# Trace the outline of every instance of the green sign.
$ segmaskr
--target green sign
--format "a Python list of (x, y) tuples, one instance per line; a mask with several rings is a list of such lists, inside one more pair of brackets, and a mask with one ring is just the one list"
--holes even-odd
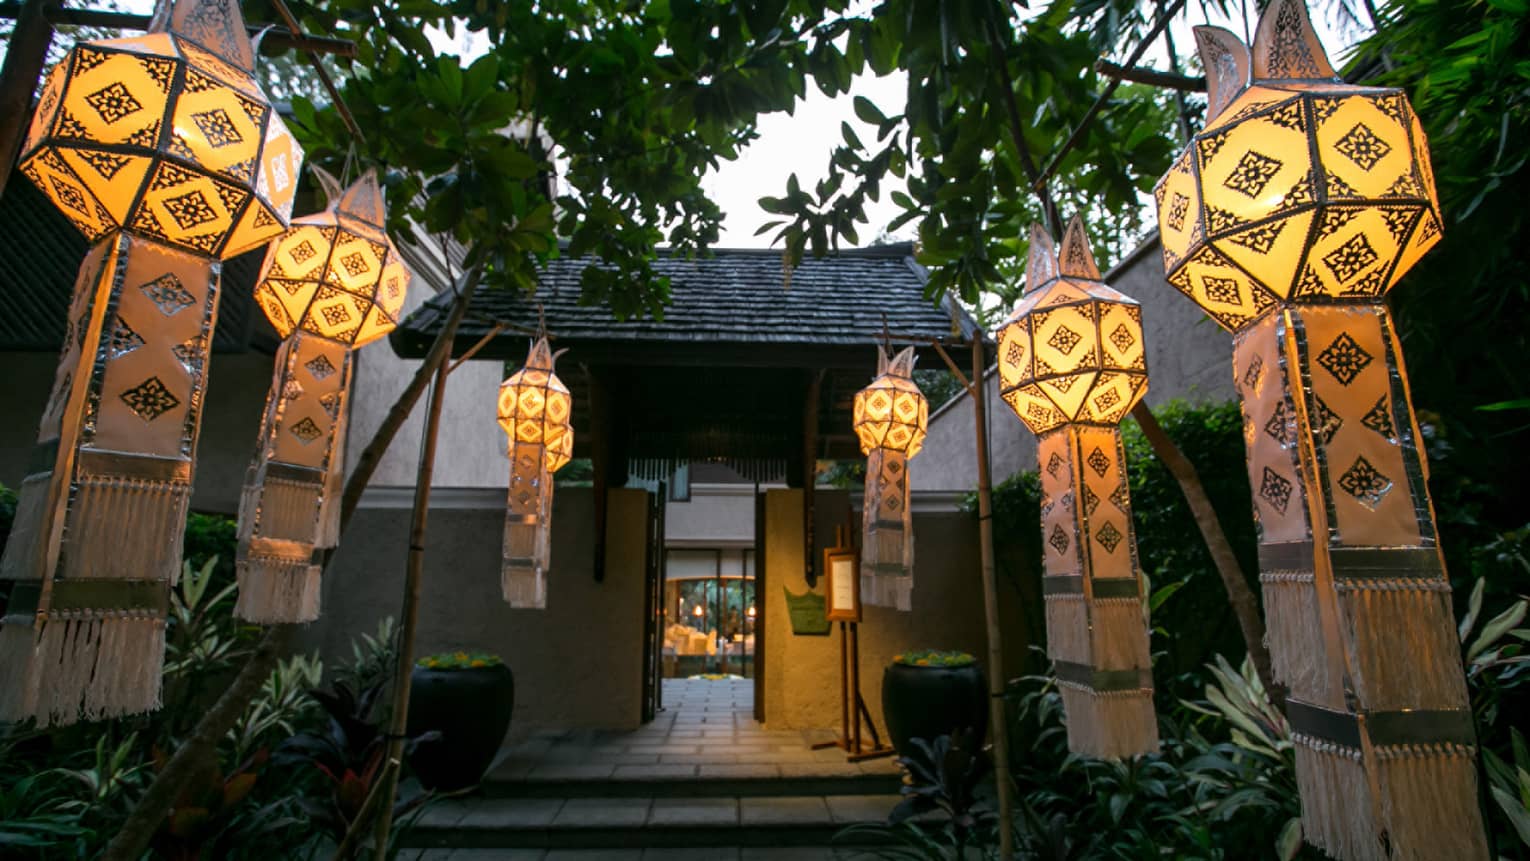
[(825, 596), (810, 591), (800, 596), (794, 594), (783, 586), (787, 607), (792, 629), (794, 635), (826, 635), (830, 633), (831, 626), (827, 617)]

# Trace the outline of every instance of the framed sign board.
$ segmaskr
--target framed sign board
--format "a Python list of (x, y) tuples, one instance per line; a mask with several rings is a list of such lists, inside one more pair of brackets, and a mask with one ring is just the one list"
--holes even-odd
[(852, 548), (829, 548), (824, 551), (823, 575), (826, 579), (827, 617), (829, 621), (859, 622), (861, 618), (861, 605), (859, 591), (859, 554)]

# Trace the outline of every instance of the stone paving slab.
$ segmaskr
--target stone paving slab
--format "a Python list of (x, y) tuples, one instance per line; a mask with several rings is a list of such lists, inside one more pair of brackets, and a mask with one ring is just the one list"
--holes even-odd
[(398, 861), (836, 861), (864, 856), (856, 850), (836, 850), (819, 847), (711, 847), (705, 848), (596, 849), (447, 849), (403, 850), (397, 855)]

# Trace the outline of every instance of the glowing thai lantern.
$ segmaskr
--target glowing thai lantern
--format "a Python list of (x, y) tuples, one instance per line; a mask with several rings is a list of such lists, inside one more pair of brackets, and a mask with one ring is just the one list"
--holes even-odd
[(1158, 750), (1148, 633), (1142, 609), (1137, 554), (1119, 424), (1148, 388), (1139, 303), (1102, 282), (1081, 222), (1076, 216), (1067, 226), (1059, 256), (1048, 233), (1032, 228), (1027, 278), (1029, 288), (997, 335), (1002, 398), (1038, 437), (1041, 470), (1047, 642), (1064, 703), (1069, 749), (1096, 757), (1122, 757)]
[(1423, 444), (1412, 412), (1397, 334), (1382, 296), (1440, 237), (1441, 222), (1424, 135), (1405, 95), (1399, 90), (1348, 86), (1335, 77), (1299, 0), (1273, 0), (1262, 17), (1252, 51), (1224, 29), (1197, 28), (1211, 87), (1209, 122), (1156, 190), (1168, 280), (1235, 334), (1233, 368), (1244, 414), (1248, 466), (1260, 536), (1260, 567), (1274, 673), (1287, 686), (1305, 837), (1338, 858), (1487, 858), (1474, 768), (1475, 740), (1446, 577), (1427, 488)]
[(410, 274), (386, 233), (383, 197), (372, 170), (342, 194), (330, 174), (314, 169), (331, 200), (324, 212), (298, 218), (269, 248), (255, 292), (262, 310), (285, 340), (278, 351), (256, 454), (248, 472), (241, 508), (237, 567), (239, 594), (234, 613), (242, 618), (263, 623), (312, 621), (319, 616), (321, 568), (314, 550), (332, 546), (338, 538), (338, 495), (343, 483), (343, 429), (349, 406), (353, 350), (388, 333), (395, 326), (406, 296)]
[(69, 314), (64, 350), (0, 574), (15, 582), (0, 639), (0, 719), (35, 717), (44, 725), (133, 713), (157, 708), (170, 584), (179, 573), (185, 516), (191, 488), (209, 346), (215, 323), (221, 260), (265, 242), (285, 229), (301, 154), (252, 76), (254, 53), (234, 0), (180, 0), (160, 7), (146, 36), (79, 43), (49, 74), (22, 149), (21, 169), (93, 243), (81, 267)]
[(854, 396), (853, 423), (863, 453), (868, 457), (865, 487), (860, 579), (861, 601), (866, 604), (910, 610), (914, 553), (907, 461), (920, 452), (927, 432), (928, 402), (911, 377), (915, 360), (914, 347), (907, 347), (889, 360), (885, 350), (878, 348), (878, 377)]
[(557, 354), (552, 353), (545, 338), (539, 338), (531, 347), (525, 365), (500, 385), (498, 406), (499, 422), (508, 436), (511, 470), (505, 532), (503, 541), (502, 586), (503, 597), (512, 607), (541, 609), (546, 607), (546, 573), (549, 565), (554, 472), (569, 462), (572, 452), (572, 401), (569, 391), (553, 371)]

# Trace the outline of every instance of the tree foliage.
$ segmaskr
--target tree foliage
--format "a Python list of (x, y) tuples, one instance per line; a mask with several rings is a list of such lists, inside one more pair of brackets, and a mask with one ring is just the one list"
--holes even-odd
[[(1143, 19), (1132, 4), (1061, 0), (1035, 13), (995, 0), (937, 4), (912, 0), (886, 0), (865, 17), (841, 20), (818, 37), (833, 40), (814, 49), (843, 57), (852, 74), (903, 71), (907, 76), (906, 104), (891, 114), (862, 97), (853, 104), (859, 120), (877, 126), (876, 141), (862, 141), (847, 123), (842, 129), (844, 141), (830, 156), (828, 175), (809, 192), (793, 177), (783, 196), (761, 200), (762, 208), (783, 218), (768, 224), (794, 260), (807, 251), (819, 256), (843, 242), (858, 243), (857, 225), (866, 223), (866, 205), (887, 191), (902, 212), (889, 228), (917, 224), (920, 262), (931, 269), (930, 294), (952, 291), (974, 305), (984, 291), (998, 292), (1005, 305), (1014, 299), (1029, 225), (1048, 218), (1031, 185), (1104, 87), (1092, 67), (1104, 44), (1128, 36)], [(1140, 237), (1145, 216), (1140, 197), (1168, 166), (1176, 145), (1171, 133), (1175, 117), (1165, 98), (1141, 87), (1123, 87), (1056, 166), (1062, 208), (1085, 213), (1104, 242), (1104, 260), (1120, 256), (1122, 246)], [(907, 192), (886, 189), (895, 177), (906, 182)]]
[[(359, 156), (386, 166), (391, 217), (484, 249), (497, 261), (492, 277), (529, 287), (534, 264), (554, 254), (593, 255), (603, 262), (583, 271), (583, 300), (608, 305), (619, 315), (662, 313), (668, 285), (650, 266), (655, 246), (665, 243), (682, 253), (697, 253), (716, 240), (723, 213), (703, 191), (702, 178), (755, 136), (755, 119), (764, 112), (790, 110), (813, 74), (833, 92), (847, 86), (850, 78), (818, 51), (812, 31), (844, 4), (795, 0), (741, 4), (686, 2), (636, 4), (614, 0), (541, 0), (535, 3), (492, 3), (470, 0), (441, 4), (419, 0), (338, 0), (303, 7), (304, 19), (318, 30), (357, 40), (360, 54), (342, 92), (367, 141)], [(337, 114), (294, 99), (300, 137), (314, 159), (342, 164), (353, 142)], [(461, 27), (487, 41), (487, 52), (472, 61), (436, 51), (422, 29), (428, 25), (453, 35)]]

